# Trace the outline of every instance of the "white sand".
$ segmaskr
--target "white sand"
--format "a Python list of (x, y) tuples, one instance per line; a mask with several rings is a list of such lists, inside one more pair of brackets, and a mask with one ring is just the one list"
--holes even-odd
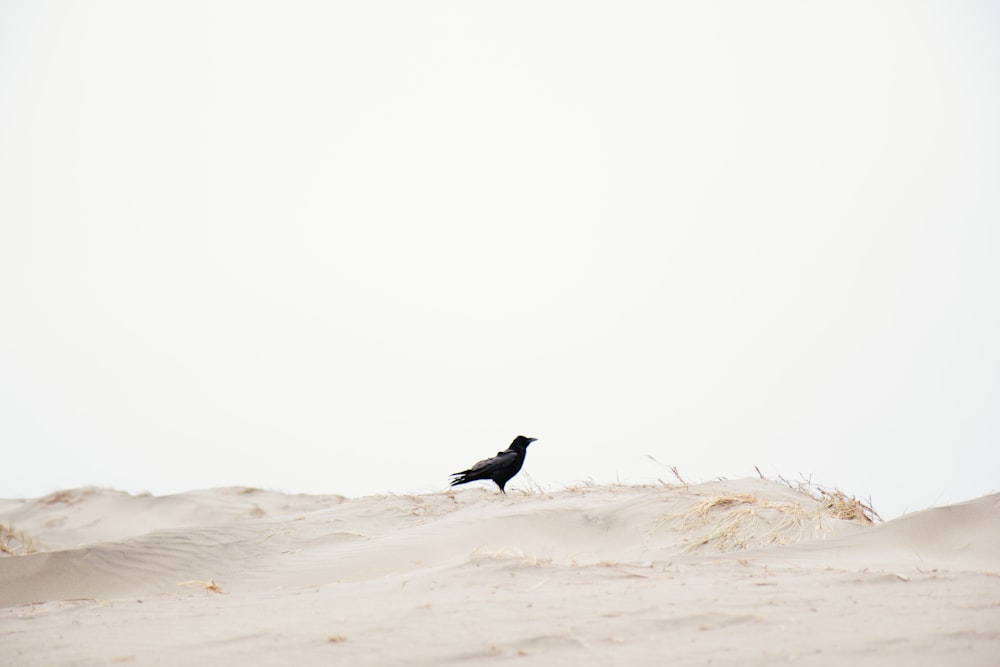
[[(873, 527), (826, 517), (819, 501), (781, 485), (756, 479), (673, 487), (589, 487), (547, 494), (499, 494), (487, 487), (416, 496), (381, 496), (349, 500), (336, 496), (290, 496), (257, 490), (225, 489), (154, 498), (88, 488), (30, 501), (0, 500), (0, 521), (16, 528), (0, 561), (0, 665), (180, 665), (480, 664), (555, 665), (906, 665), (1000, 665), (1000, 494), (910, 515)], [(38, 552), (21, 556), (20, 530)], [(217, 592), (197, 582), (215, 582)]]

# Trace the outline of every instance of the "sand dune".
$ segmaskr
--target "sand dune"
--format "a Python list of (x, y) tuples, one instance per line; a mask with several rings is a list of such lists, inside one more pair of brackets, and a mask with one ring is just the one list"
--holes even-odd
[(487, 487), (413, 496), (380, 496), (349, 500), (338, 496), (293, 496), (251, 489), (219, 489), (162, 497), (136, 496), (100, 489), (82, 489), (26, 501), (0, 500), (0, 520), (8, 526), (8, 554), (0, 554), (0, 665), (103, 664), (120, 661), (141, 664), (360, 664), (458, 664), (515, 660), (520, 664), (769, 664), (794, 660), (803, 664), (923, 664), (996, 665), (1000, 637), (1000, 494), (915, 514), (877, 525), (837, 517), (825, 500), (764, 479), (666, 487), (584, 487), (552, 493), (499, 495)]

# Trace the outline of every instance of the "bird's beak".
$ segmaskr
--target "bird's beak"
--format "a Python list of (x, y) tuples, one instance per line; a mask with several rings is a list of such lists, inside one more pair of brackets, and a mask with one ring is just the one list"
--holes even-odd
[(537, 441), (537, 438), (528, 438), (530, 444), (531, 443)]

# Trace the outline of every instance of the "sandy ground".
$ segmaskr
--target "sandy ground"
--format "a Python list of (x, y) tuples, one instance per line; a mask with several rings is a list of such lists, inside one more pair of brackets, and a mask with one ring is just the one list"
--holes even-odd
[(377, 496), (350, 500), (337, 496), (292, 496), (252, 489), (218, 489), (164, 497), (134, 496), (108, 490), (81, 489), (32, 500), (0, 500), (6, 553), (0, 553), (0, 665), (235, 665), (397, 665), (401, 664), (652, 665), (1000, 665), (1000, 494), (905, 516), (873, 527), (832, 517), (820, 500), (780, 484), (755, 478), (690, 486), (576, 488), (559, 492), (501, 495), (486, 487), (415, 496)]

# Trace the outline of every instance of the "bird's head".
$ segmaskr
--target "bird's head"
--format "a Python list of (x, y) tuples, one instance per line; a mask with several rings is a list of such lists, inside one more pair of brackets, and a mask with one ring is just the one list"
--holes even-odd
[(525, 448), (533, 442), (537, 440), (536, 438), (531, 438), (520, 435), (514, 439), (511, 446), (516, 447), (521, 447)]

